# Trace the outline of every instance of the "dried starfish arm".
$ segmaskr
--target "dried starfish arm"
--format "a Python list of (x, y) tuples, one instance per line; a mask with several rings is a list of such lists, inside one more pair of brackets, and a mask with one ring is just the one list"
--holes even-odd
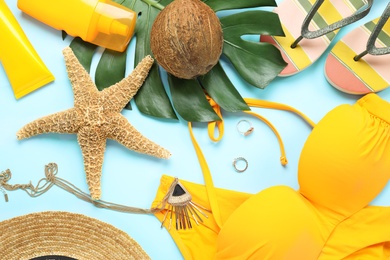
[(131, 73), (130, 75), (123, 79), (119, 82), (109, 88), (105, 88), (102, 92), (105, 100), (107, 100), (105, 104), (105, 109), (109, 109), (115, 111), (120, 112), (124, 107), (131, 99), (137, 92), (147, 77), (150, 69), (152, 67), (154, 60), (149, 55), (144, 58), (140, 62)]
[(59, 112), (40, 118), (29, 123), (20, 129), (17, 133), (17, 139), (21, 140), (33, 136), (44, 133), (48, 133), (52, 132), (57, 133), (61, 133), (76, 134), (80, 126), (80, 119), (76, 109), (72, 108), (67, 110)]
[(106, 146), (106, 139), (109, 138), (117, 141), (126, 147), (137, 152), (161, 158), (169, 158), (171, 154), (169, 151), (148, 139), (135, 129), (120, 112), (130, 99), (134, 96), (145, 80), (154, 61), (150, 56), (145, 57), (138, 65), (129, 76), (122, 80), (118, 83), (102, 91), (98, 91), (89, 74), (82, 66), (70, 48), (66, 47), (63, 51), (67, 70), (74, 94), (74, 108), (38, 119), (28, 124), (18, 131), (17, 138), (21, 139), (44, 133), (70, 133), (77, 134), (79, 143), (84, 161), (84, 167), (91, 197), (96, 200), (100, 198), (101, 194), (101, 179), (104, 153)]
[(74, 99), (75, 105), (80, 104), (85, 104), (89, 98), (91, 93), (95, 92), (99, 92), (91, 78), (89, 74), (80, 63), (70, 47), (65, 47), (63, 53), (65, 60), (66, 67), (68, 74), (72, 87), (74, 95)]
[(131, 150), (141, 153), (153, 156), (158, 158), (162, 158), (167, 159), (172, 155), (169, 151), (145, 137), (131, 125), (123, 115), (119, 114), (110, 119), (110, 122), (105, 126), (106, 130), (107, 138), (113, 139), (126, 147)]
[(103, 161), (104, 157), (104, 153), (106, 146), (106, 137), (102, 135), (99, 129), (94, 126), (80, 128), (78, 135), (78, 140), (81, 150), (84, 162), (84, 168), (86, 175), (87, 182), (92, 199), (96, 200), (100, 198), (101, 194), (101, 180)]

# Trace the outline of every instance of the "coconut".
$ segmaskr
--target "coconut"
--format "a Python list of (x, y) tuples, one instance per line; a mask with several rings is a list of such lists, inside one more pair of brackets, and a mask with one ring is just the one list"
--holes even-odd
[(219, 20), (214, 11), (207, 5), (199, 0), (174, 0), (163, 9), (157, 16), (151, 28), (150, 43), (152, 52), (158, 64), (162, 66), (167, 72), (179, 78), (192, 79), (205, 74), (217, 63), (222, 52), (223, 40), (222, 28)]

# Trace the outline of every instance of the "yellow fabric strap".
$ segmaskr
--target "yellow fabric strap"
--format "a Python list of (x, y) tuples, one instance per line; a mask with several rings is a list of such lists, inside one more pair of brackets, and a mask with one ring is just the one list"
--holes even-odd
[[(265, 108), (283, 110), (292, 112), (298, 115), (307, 122), (310, 126), (314, 127), (315, 123), (308, 117), (298, 110), (290, 106), (275, 102), (268, 101), (255, 99), (251, 98), (244, 98), (245, 102), (251, 107)], [(223, 119), (219, 105), (213, 100), (208, 96), (207, 97), (210, 104), (221, 119), (221, 121), (214, 121), (208, 123), (208, 133), (209, 137), (212, 141), (217, 142), (221, 140), (223, 136), (224, 132), (224, 124)], [(242, 111), (257, 118), (261, 120), (268, 125), (277, 137), (281, 153), (280, 161), (283, 166), (287, 164), (287, 160), (283, 142), (281, 136), (271, 122), (262, 116), (254, 112), (250, 111)], [(214, 137), (216, 125), (219, 132), (219, 137)]]
[(276, 129), (267, 119), (256, 113), (249, 111), (243, 111), (246, 113), (254, 116), (261, 120), (266, 124), (269, 126), (276, 136), (277, 137), (281, 153), (281, 155), (280, 160), (282, 165), (285, 166), (288, 162), (287, 160), (283, 142), (280, 135)]
[(251, 98), (244, 98), (245, 102), (251, 107), (265, 108), (281, 110), (289, 111), (294, 113), (298, 115), (303, 119), (312, 127), (316, 125), (313, 121), (304, 114), (298, 110), (290, 106), (283, 104), (275, 102), (268, 101), (255, 99)]
[[(210, 204), (216, 222), (219, 227), (222, 227), (222, 219), (218, 204), (213, 182), (211, 174), (205, 158), (194, 136), (192, 129), (192, 123), (188, 121), (188, 125), (191, 138), (195, 150), (201, 167)], [(287, 105), (274, 102), (254, 99), (248, 98), (244, 98), (245, 102), (252, 107), (269, 108), (294, 112), (300, 116), (310, 125), (314, 128), (315, 123), (302, 113), (294, 108)], [(224, 132), (224, 123), (219, 105), (209, 97), (207, 97), (210, 104), (221, 119), (221, 121), (208, 122), (208, 130), (209, 138), (213, 141), (218, 141), (222, 139)], [(266, 119), (257, 113), (250, 111), (243, 111), (265, 122), (272, 130), (275, 134), (278, 140), (281, 152), (281, 161), (282, 165), (286, 165), (287, 163), (283, 142), (276, 128)], [(219, 137), (214, 137), (216, 126), (219, 132)]]
[(205, 158), (196, 140), (192, 130), (192, 123), (188, 121), (188, 126), (192, 142), (198, 158), (202, 171), (205, 183), (205, 185), (211, 209), (217, 225), (218, 225), (220, 229), (222, 226), (222, 219), (218, 203), (217, 204), (217, 199), (211, 174)]
[[(217, 142), (221, 140), (223, 136), (224, 132), (224, 124), (221, 112), (220, 106), (212, 99), (208, 96), (206, 96), (210, 104), (216, 113), (221, 119), (220, 121), (213, 121), (208, 123), (208, 131), (209, 137), (212, 141)], [(217, 127), (219, 133), (218, 137), (216, 137), (214, 136), (215, 132), (215, 127)]]
[[(305, 120), (310, 126), (314, 127), (315, 123), (309, 118), (301, 112), (298, 110), (290, 106), (275, 102), (268, 101), (255, 99), (251, 98), (244, 98), (245, 102), (251, 107), (265, 108), (269, 108), (288, 111), (295, 113)], [(242, 111), (248, 114), (252, 115), (261, 120), (269, 126), (277, 137), (279, 143), (281, 154), (280, 160), (282, 165), (284, 166), (286, 165), (288, 161), (287, 160), (283, 142), (280, 135), (276, 129), (267, 119), (260, 115), (254, 112), (250, 111)]]

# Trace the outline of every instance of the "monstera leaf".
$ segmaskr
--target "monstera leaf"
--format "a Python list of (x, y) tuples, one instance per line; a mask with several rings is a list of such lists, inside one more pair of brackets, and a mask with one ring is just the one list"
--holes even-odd
[[(220, 107), (229, 112), (235, 112), (250, 109), (229, 79), (220, 63), (219, 63), (207, 74), (192, 80), (179, 79), (171, 75), (167, 75), (169, 88), (165, 88), (162, 77), (165, 71), (155, 62), (144, 84), (135, 97), (135, 102), (141, 113), (155, 117), (177, 119), (177, 114), (187, 121), (196, 122), (204, 122), (220, 120), (207, 100), (207, 96), (211, 97)], [(280, 36), (284, 35), (278, 16), (272, 12), (260, 10), (256, 7), (271, 6), (276, 6), (275, 0), (203, 0), (216, 12), (225, 10), (253, 8), (248, 11), (238, 11), (231, 15), (220, 17), (224, 38), (223, 55), (231, 63), (241, 77), (250, 84), (258, 88), (265, 88), (280, 72), (286, 65), (278, 49), (268, 43), (257, 42), (246, 40), (244, 35), (269, 35)], [(140, 62), (145, 55), (152, 55), (150, 48), (150, 33), (153, 22), (160, 11), (173, 0), (166, 0), (156, 1), (152, 0), (116, 0), (114, 1), (133, 10), (139, 14), (135, 31), (135, 45), (134, 66)], [(102, 54), (95, 73), (95, 82), (98, 88), (102, 89), (115, 83), (125, 77), (126, 63), (126, 52), (120, 53), (106, 49)], [(70, 45), (82, 64), (89, 71), (96, 47), (76, 37)]]

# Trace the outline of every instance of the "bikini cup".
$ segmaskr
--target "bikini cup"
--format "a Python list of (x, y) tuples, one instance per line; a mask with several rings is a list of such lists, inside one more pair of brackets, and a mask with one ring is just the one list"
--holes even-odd
[[(348, 230), (352, 218), (367, 210), (366, 205), (379, 194), (390, 178), (390, 104), (374, 94), (369, 94), (362, 98), (354, 105), (342, 105), (329, 112), (315, 127), (306, 142), (302, 151), (299, 163), (298, 177), (300, 188), (298, 192), (287, 186), (276, 186), (266, 189), (251, 197), (235, 210), (221, 228), (217, 241), (216, 259), (317, 259), (327, 250), (326, 243), (332, 240), (332, 235)], [(362, 224), (364, 230), (372, 227), (373, 236), (369, 242), (358, 244), (362, 247), (382, 242), (378, 237), (383, 237), (380, 232), (385, 223), (375, 222), (375, 216), (365, 216), (352, 223), (357, 227), (366, 219), (370, 219), (369, 223)], [(377, 209), (377, 216), (386, 211), (388, 216), (388, 210)], [(358, 231), (352, 235), (359, 237)], [(351, 237), (350, 233), (343, 237)], [(362, 237), (356, 241), (366, 239)], [(344, 248), (354, 247), (349, 245)], [(382, 228), (377, 229), (380, 224)]]
[(299, 192), (315, 204), (332, 214), (340, 220), (351, 215), (367, 205), (381, 192), (386, 185), (390, 177), (390, 147), (389, 142), (390, 130), (389, 123), (367, 110), (370, 103), (383, 104), (381, 111), (389, 111), (386, 117), (390, 117), (390, 105), (385, 101), (370, 95), (370, 102), (366, 96), (365, 103), (362, 107), (363, 99), (355, 106), (343, 105), (328, 113), (326, 117), (318, 123), (317, 127), (313, 129), (302, 150), (298, 167), (298, 179), (300, 187)]

